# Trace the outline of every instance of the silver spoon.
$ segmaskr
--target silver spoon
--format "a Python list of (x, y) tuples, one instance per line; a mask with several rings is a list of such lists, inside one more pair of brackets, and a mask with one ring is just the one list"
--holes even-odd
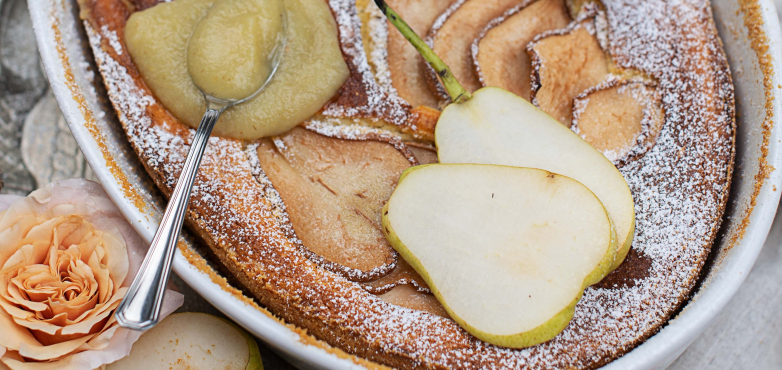
[(207, 103), (207, 108), (196, 132), (181, 173), (158, 228), (142, 265), (123, 300), (116, 310), (116, 320), (123, 327), (138, 330), (147, 330), (158, 323), (164, 292), (169, 278), (172, 260), (181, 230), (194, 181), (212, 130), (220, 115), (227, 109), (253, 99), (267, 87), (278, 69), (287, 40), (287, 23), (283, 17), (282, 38), (272, 52), (272, 68), (268, 77), (258, 90), (249, 96), (238, 100), (227, 100), (214, 97), (201, 90)]

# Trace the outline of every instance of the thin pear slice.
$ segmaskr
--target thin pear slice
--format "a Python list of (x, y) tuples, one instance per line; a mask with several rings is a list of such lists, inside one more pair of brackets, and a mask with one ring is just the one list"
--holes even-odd
[[(496, 0), (492, 1), (478, 0), (464, 0), (448, 10), (436, 20), (430, 32), (429, 37), (434, 52), (441, 57), (443, 61), (451, 67), (455, 76), (469, 92), (475, 91), (482, 86), (474, 70), (471, 48), (473, 42), (490, 21), (502, 15), (513, 7), (525, 2), (525, 0)], [(428, 83), (435, 93), (440, 92), (440, 88), (434, 75), (430, 75)]]
[(620, 265), (632, 244), (635, 221), (634, 204), (631, 192), (623, 176), (609, 160), (572, 131), (544, 112), (522, 98), (499, 88), (487, 87), (476, 91), (471, 99), (459, 104), (452, 104), (445, 108), (436, 126), (435, 135), (439, 161), (443, 163), (477, 163), (539, 168), (569, 177), (583, 184), (597, 196), (609, 212), (615, 227), (620, 247), (611, 270)]
[(530, 58), (526, 50), (527, 45), (538, 35), (547, 31), (564, 28), (571, 22), (570, 17), (564, 0), (539, 0), (531, 3), (525, 3), (511, 10), (489, 23), (482, 33), (473, 43), (472, 51), (476, 71), (483, 86), (493, 86), (503, 88), (512, 92), (530, 101), (532, 67)]
[[(427, 68), (422, 62), (422, 58), (416, 50), (409, 43), (402, 34), (394, 31), (388, 33), (387, 49), (388, 65), (393, 85), (400, 97), (406, 100), (413, 106), (425, 105), (434, 108), (438, 107), (438, 100), (429, 88), (426, 78)], [(397, 10), (409, 23), (412, 28), (420, 33), (426, 33), (440, 14), (453, 4), (456, 0), (389, 0), (388, 3)]]
[(188, 312), (170, 315), (153, 328), (143, 334), (133, 346), (129, 355), (116, 362), (106, 365), (107, 370), (125, 370), (188, 369), (211, 370), (263, 370), (262, 358), (255, 338), (244, 330), (231, 322), (208, 314)]
[(612, 81), (597, 86), (586, 91), (574, 99), (573, 122), (571, 129), (618, 166), (641, 157), (654, 145), (664, 120), (664, 111), (659, 94), (654, 83), (635, 81)]
[(602, 204), (588, 188), (573, 179), (538, 169), (491, 165), (459, 164), (431, 164), (407, 169), (383, 211), (383, 227), (389, 242), (423, 278), (451, 317), (475, 337), (492, 344), (515, 348), (532, 346), (553, 338), (567, 326), (584, 289), (606, 275), (614, 259), (616, 240), (611, 220)]
[(531, 91), (531, 101), (537, 106), (554, 117), (567, 127), (571, 127), (573, 104), (573, 100), (577, 95), (607, 79), (609, 75), (609, 59), (601, 46), (597, 36), (588, 30), (597, 28), (597, 14), (574, 22), (565, 29), (543, 35), (528, 45), (528, 52), (532, 62)]

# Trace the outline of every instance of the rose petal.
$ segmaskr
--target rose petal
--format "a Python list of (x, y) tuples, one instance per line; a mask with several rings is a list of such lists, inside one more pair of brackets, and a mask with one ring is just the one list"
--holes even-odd
[[(93, 309), (88, 311), (84, 313), (75, 320), (70, 321), (68, 325), (74, 325), (83, 321), (88, 320), (95, 316), (102, 314), (104, 311), (113, 309), (112, 306), (116, 301), (116, 299), (103, 303), (96, 304)], [(124, 297), (125, 292), (123, 291), (118, 299)]]
[[(109, 328), (83, 344), (83, 347), (100, 348), (104, 346), (106, 338), (110, 338), (109, 343), (106, 347), (99, 350), (87, 350), (73, 354), (64, 356), (55, 362), (24, 362), (19, 359), (15, 359), (4, 356), (0, 360), (4, 362), (13, 370), (65, 370), (94, 369), (104, 364), (112, 363), (130, 354), (132, 344), (140, 337), (141, 332), (118, 327), (112, 319), (107, 324)], [(177, 292), (167, 290), (161, 311), (161, 317), (167, 316), (183, 303), (183, 296)]]
[[(93, 323), (92, 327), (88, 328), (86, 333), (62, 334), (61, 331), (53, 335), (43, 332), (33, 331), (32, 333), (39, 343), (45, 346), (49, 346), (85, 337), (91, 337), (101, 332), (107, 328), (108, 318), (104, 318), (103, 320)], [(74, 352), (78, 352), (81, 346), (73, 351)]]
[(35, 317), (35, 314), (28, 311), (23, 310), (10, 303), (0, 295), (0, 307), (4, 308), (0, 312), (1, 313), (6, 313), (10, 316), (12, 316), (16, 318), (25, 319), (32, 317)]
[[(76, 245), (80, 244), (85, 237), (91, 234), (93, 230), (93, 226), (80, 217), (74, 216), (71, 219), (72, 222), (78, 222), (75, 229), (71, 230), (68, 234), (63, 233), (59, 236), (63, 238), (59, 245), (67, 246)], [(82, 261), (86, 263), (88, 261), (84, 260)], [(89, 257), (89, 254), (85, 255)]]
[(116, 291), (123, 283), (129, 271), (129, 262), (127, 258), (117, 258), (116, 256), (128, 256), (128, 250), (123, 242), (111, 234), (105, 233), (102, 235), (103, 245), (106, 255), (106, 268), (109, 272)]
[(99, 292), (99, 301), (104, 302), (108, 299), (109, 295), (114, 292), (114, 286), (119, 286), (119, 284), (115, 284), (110, 278), (110, 271), (108, 268), (101, 266), (98, 257), (98, 253), (93, 253), (89, 260), (89, 265), (95, 275), (98, 284)]
[(58, 247), (62, 246), (67, 248), (77, 243), (82, 239), (78, 237), (81, 231), (85, 233), (81, 237), (85, 236), (88, 230), (80, 230), (81, 226), (85, 224), (80, 216), (72, 214), (58, 218), (59, 221), (52, 230), (53, 234), (52, 245)]
[(17, 351), (22, 344), (31, 345), (40, 345), (36, 339), (31, 335), (29, 331), (16, 325), (11, 318), (0, 310), (0, 325), (3, 329), (3, 335), (0, 335), (0, 347), (12, 350)]
[(20, 200), (25, 198), (26, 197), (16, 195), (2, 194), (0, 194), (0, 212), (4, 212), (7, 209), (14, 203)]
[(98, 350), (87, 350), (63, 357), (55, 362), (30, 362), (26, 363), (15, 359), (8, 359), (2, 358), (0, 360), (5, 361), (11, 370), (60, 370), (95, 369), (104, 364), (112, 363), (126, 356), (130, 353), (132, 343), (138, 339), (142, 332), (130, 330), (115, 326), (103, 333), (110, 337), (109, 344)]
[(24, 236), (28, 234), (29, 230), (41, 223), (42, 219), (38, 219), (37, 216), (30, 214), (30, 208), (28, 207), (29, 199), (23, 198), (0, 214), (0, 230), (4, 230), (0, 235), (0, 263), (4, 263), (7, 258), (15, 252), (17, 247)]
[(3, 266), (3, 271), (15, 268), (20, 265), (25, 266), (40, 264), (44, 262), (48, 249), (45, 242), (36, 242), (34, 243), (22, 245), (14, 254), (8, 257)]
[[(14, 361), (24, 361), (24, 359), (15, 351), (8, 350), (0, 360), (1, 361), (13, 360)], [(3, 363), (5, 362), (0, 362), (7, 369), (12, 369)], [(0, 367), (1, 370), (4, 367)]]
[[(5, 229), (0, 229), (0, 271), (5, 270), (6, 261), (18, 252), (18, 243), (22, 238), (24, 234), (24, 230), (18, 225), (13, 225), (12, 227)], [(0, 221), (2, 218), (2, 214), (0, 214)]]
[(19, 347), (18, 353), (22, 356), (31, 359), (40, 361), (54, 359), (68, 354), (92, 338), (92, 335), (87, 335), (67, 341), (50, 345), (42, 345), (37, 339), (34, 345), (22, 343)]
[[(42, 247), (46, 248), (47, 253), (52, 243), (54, 236), (54, 227), (62, 222), (62, 217), (47, 220), (31, 228), (20, 243), (25, 244), (33, 244), (37, 249)], [(35, 253), (42, 253), (38, 249)], [(41, 263), (40, 261), (35, 263)]]
[(63, 327), (66, 322), (67, 318), (65, 314), (61, 314), (49, 320), (23, 320), (15, 318), (13, 319), (18, 325), (26, 328), (31, 331), (34, 336), (36, 331), (41, 332), (52, 335), (54, 335)]
[(94, 323), (102, 320), (106, 317), (112, 314), (114, 309), (118, 306), (121, 300), (125, 295), (127, 291), (127, 288), (122, 288), (122, 290), (117, 293), (102, 309), (99, 313), (92, 315), (94, 313), (99, 310), (93, 310), (88, 318), (83, 319), (81, 322), (67, 326), (60, 332), (64, 335), (78, 333), (89, 333)]
[(49, 304), (54, 314), (65, 313), (69, 321), (74, 322), (80, 321), (80, 318), (85, 315), (91, 310), (96, 309), (98, 301), (98, 295), (93, 295), (90, 300), (79, 305), (73, 304), (67, 304), (60, 302), (52, 302)]
[(33, 302), (23, 297), (16, 284), (8, 285), (7, 290), (8, 295), (4, 297), (10, 301), (19, 305), (29, 310), (38, 312), (45, 311), (48, 307), (47, 305), (39, 302)]

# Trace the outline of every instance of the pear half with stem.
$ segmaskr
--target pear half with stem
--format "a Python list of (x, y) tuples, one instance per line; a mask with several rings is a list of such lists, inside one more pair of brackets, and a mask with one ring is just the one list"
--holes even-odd
[(635, 228), (635, 215), (632, 194), (623, 176), (605, 156), (550, 116), (522, 98), (499, 88), (485, 87), (476, 91), (474, 97), (460, 85), (448, 67), (383, 0), (374, 0), (390, 21), (421, 54), (439, 76), (453, 102), (444, 109), (438, 120), (435, 131), (439, 163), (477, 163), (539, 168), (570, 177), (582, 183), (595, 193), (605, 206), (615, 226), (620, 247), (611, 267), (611, 271), (621, 264), (631, 247)]
[(617, 244), (611, 220), (599, 199), (586, 187), (573, 179), (538, 169), (491, 165), (461, 164), (434, 164), (412, 167), (404, 172), (397, 187), (383, 210), (383, 229), (389, 242), (423, 278), (451, 317), (466, 330), (479, 339), (500, 346), (519, 348), (535, 345), (553, 338), (567, 326), (586, 287), (601, 280), (610, 269)]

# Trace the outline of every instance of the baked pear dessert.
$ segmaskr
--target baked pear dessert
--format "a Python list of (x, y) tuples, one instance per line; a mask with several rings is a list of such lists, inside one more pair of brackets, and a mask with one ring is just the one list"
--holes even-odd
[[(298, 48), (287, 53), (290, 81), (278, 80), (279, 101), (257, 96), (260, 111), (230, 110), (218, 124), (204, 156), (188, 210), (187, 227), (210, 247), (217, 261), (267, 309), (316, 338), (353, 355), (395, 368), (571, 368), (592, 369), (618, 358), (657, 332), (685, 302), (696, 282), (720, 226), (730, 184), (734, 151), (734, 103), (731, 77), (707, 0), (693, 0), (672, 4), (659, 0), (605, 0), (598, 2), (551, 0), (393, 0), (387, 2), (452, 70), (449, 76), (431, 68), (375, 4), (366, 0), (282, 0), (289, 27), (300, 23)], [(128, 139), (161, 192), (170, 195), (182, 166), (202, 107), (182, 58), (186, 57), (192, 31), (217, 4), (240, 0), (80, 0), (81, 12), (100, 74)], [(509, 327), (502, 311), (474, 309), (494, 302), (504, 288), (530, 293), (508, 298), (524, 325)], [(560, 235), (529, 228), (520, 233), (531, 247), (522, 248), (512, 232), (518, 225), (539, 225), (541, 220), (564, 225)], [(448, 245), (474, 251), (472, 240), (495, 247), (478, 261), (433, 245)], [(168, 12), (181, 15), (188, 28), (174, 29), (156, 16)], [(455, 78), (472, 98), (454, 103), (448, 88)], [(485, 268), (492, 253), (508, 262), (505, 272)], [(533, 137), (506, 121), (512, 119), (538, 131)], [(527, 281), (564, 282), (555, 291)], [(532, 335), (497, 339), (538, 327), (545, 327)], [(515, 253), (541, 257), (534, 260), (503, 258)], [(550, 322), (555, 306), (570, 310)], [(579, 285), (562, 276), (577, 270)], [(606, 176), (589, 176), (597, 164)], [(574, 161), (593, 151), (586, 165)], [(555, 241), (554, 236), (568, 237), (578, 243)], [(465, 119), (472, 110), (481, 112), (476, 119)], [(504, 213), (497, 212), (496, 204), (509, 205)], [(464, 232), (463, 237), (439, 231)]]

